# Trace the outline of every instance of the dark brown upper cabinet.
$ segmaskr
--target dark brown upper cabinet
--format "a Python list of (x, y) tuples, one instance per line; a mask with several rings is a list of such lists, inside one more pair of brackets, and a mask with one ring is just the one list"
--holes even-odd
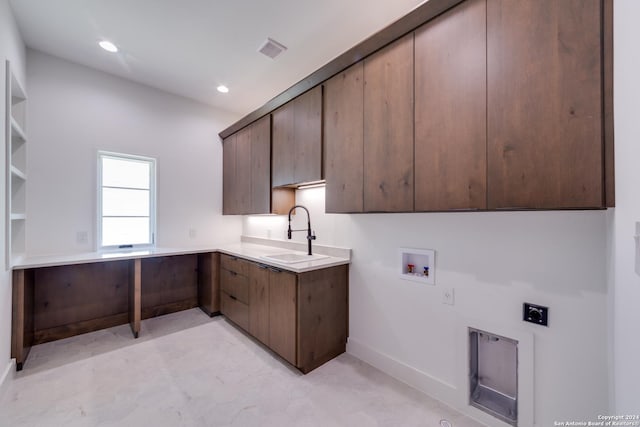
[(294, 102), (293, 100), (272, 113), (272, 185), (274, 187), (291, 184), (295, 182), (294, 173), (295, 146)]
[(414, 210), (414, 63), (414, 40), (412, 32), (370, 56), (364, 60), (364, 212), (406, 212)]
[(363, 173), (364, 115), (364, 73), (363, 62), (359, 62), (348, 69), (338, 74), (324, 84), (324, 118), (323, 122), (326, 190), (325, 195), (325, 212), (336, 213), (363, 212)]
[(291, 101), (272, 113), (273, 120), (272, 147), (273, 151), (272, 166), (272, 187), (278, 187), (322, 180), (322, 86), (319, 85)]
[(249, 213), (251, 209), (251, 134), (249, 126), (239, 131), (235, 134), (225, 139), (223, 143), (223, 214), (228, 215)]
[(271, 193), (270, 178), (270, 116), (265, 117), (244, 128), (224, 140), (223, 145), (223, 214), (264, 214), (270, 212), (270, 197)]
[(541, 0), (524, 2), (507, 0), (491, 0), (487, 2), (488, 103), (487, 107), (488, 161), (488, 209), (546, 209), (599, 208), (605, 206), (605, 169), (603, 127), (603, 29), (602, 2), (597, 0)]
[(415, 32), (415, 211), (479, 210), (486, 208), (486, 0), (469, 0), (426, 24)]
[[(501, 0), (431, 0), (401, 20), (350, 51), (278, 97), (262, 109), (281, 107), (272, 112), (272, 176), (271, 211), (286, 214), (293, 201), (291, 186), (326, 178), (326, 211), (332, 213), (544, 209), (596, 209), (614, 206), (613, 61), (613, 0), (547, 0), (525, 1)], [(229, 184), (228, 180), (247, 166), (237, 158), (246, 150), (246, 137), (237, 132), (225, 152), (224, 208), (233, 204), (236, 211), (246, 209), (247, 200), (237, 194), (248, 188), (243, 176)], [(283, 191), (285, 209), (275, 208), (276, 191)], [(301, 92), (304, 85), (318, 85), (283, 105), (284, 100)], [(434, 3), (443, 7), (444, 13), (426, 10)], [(262, 108), (231, 127), (236, 130)], [(322, 75), (330, 78), (320, 85)]]
[(257, 214), (270, 212), (270, 205), (271, 187), (270, 183), (271, 171), (271, 125), (269, 116), (266, 116), (251, 125), (251, 169), (250, 173), (251, 179), (251, 213)]
[(235, 196), (236, 192), (235, 187), (236, 183), (235, 179), (236, 161), (236, 146), (235, 142), (236, 138), (236, 134), (232, 134), (223, 140), (223, 215), (229, 215), (236, 214), (237, 209), (236, 198)]

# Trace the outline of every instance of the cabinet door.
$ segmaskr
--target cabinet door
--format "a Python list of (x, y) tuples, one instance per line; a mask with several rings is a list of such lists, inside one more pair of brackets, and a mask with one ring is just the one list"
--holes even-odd
[(247, 214), (251, 212), (251, 185), (252, 163), (251, 157), (252, 133), (251, 127), (247, 127), (237, 132), (235, 144), (236, 144), (235, 192), (235, 197), (237, 205), (237, 214)]
[(437, 211), (475, 209), (486, 209), (486, 0), (469, 0), (431, 21), (415, 32), (415, 211)]
[(249, 327), (249, 309), (248, 305), (240, 301), (235, 297), (223, 291), (221, 294), (221, 313), (230, 320), (246, 331)]
[(295, 183), (294, 174), (295, 148), (294, 121), (294, 102), (289, 102), (274, 112), (272, 114), (272, 151), (273, 155), (272, 162), (272, 186), (276, 187)]
[(298, 350), (297, 354), (298, 366), (305, 373), (345, 351), (348, 333), (348, 266), (343, 265), (298, 274)]
[(223, 215), (232, 215), (237, 213), (237, 209), (235, 183), (236, 155), (236, 146), (235, 144), (236, 134), (234, 134), (224, 139), (223, 144)]
[(322, 86), (319, 85), (300, 96), (294, 100), (295, 108), (294, 132), (295, 136), (294, 181), (294, 183), (301, 183), (322, 180)]
[(251, 208), (250, 212), (256, 214), (265, 214), (270, 213), (271, 175), (271, 127), (270, 116), (269, 114), (251, 125), (251, 160), (252, 164), (251, 171)]
[(296, 333), (297, 319), (296, 315), (297, 293), (297, 276), (294, 274), (274, 269), (270, 269), (269, 302), (269, 344), (270, 348), (290, 363), (296, 366)]
[(363, 164), (364, 120), (363, 111), (364, 105), (363, 62), (359, 62), (345, 71), (337, 75), (325, 83), (324, 90), (324, 121), (325, 175), (326, 183), (325, 210), (329, 213), (363, 212)]
[(398, 212), (413, 211), (414, 207), (414, 113), (413, 95), (414, 91), (413, 34), (409, 34), (367, 58), (364, 64), (364, 210), (368, 212)]
[(603, 206), (603, 166), (601, 68), (601, 0), (542, 0), (532, 1), (492, 0), (487, 3), (488, 101), (488, 209), (513, 208), (582, 208)]
[(249, 333), (265, 344), (269, 346), (269, 288), (270, 272), (267, 266), (256, 264), (251, 264), (249, 272)]

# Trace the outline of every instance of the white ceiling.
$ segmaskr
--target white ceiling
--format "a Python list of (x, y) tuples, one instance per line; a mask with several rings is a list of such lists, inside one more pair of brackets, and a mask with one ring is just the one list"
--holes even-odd
[[(407, 13), (425, 0), (418, 0), (172, 0), (10, 0), (11, 5), (26, 46), (113, 74), (243, 115), (248, 114), (345, 51)], [(268, 36), (289, 47), (286, 51), (273, 61), (256, 51)], [(120, 52), (111, 55), (96, 45), (102, 39), (107, 39), (119, 46)], [(220, 94), (215, 89), (221, 83), (231, 88), (229, 94)]]

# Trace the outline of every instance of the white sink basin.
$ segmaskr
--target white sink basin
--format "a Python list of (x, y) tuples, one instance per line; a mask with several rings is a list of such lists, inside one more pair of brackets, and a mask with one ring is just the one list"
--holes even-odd
[(325, 259), (330, 257), (323, 255), (310, 255), (298, 253), (283, 253), (281, 254), (265, 255), (260, 258), (264, 258), (263, 259), (280, 263), (289, 264), (304, 262), (320, 260)]

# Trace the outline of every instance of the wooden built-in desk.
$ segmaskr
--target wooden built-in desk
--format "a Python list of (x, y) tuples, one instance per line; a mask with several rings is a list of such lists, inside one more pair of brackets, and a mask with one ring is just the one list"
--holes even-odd
[(29, 258), (13, 267), (12, 357), (16, 358), (17, 370), (22, 370), (31, 346), (123, 324), (129, 323), (134, 337), (138, 337), (142, 320), (199, 306), (206, 313), (211, 316), (219, 314), (220, 307), (219, 290), (219, 254), (213, 249), (191, 251), (154, 249), (127, 253), (95, 253), (73, 256)]
[[(222, 313), (230, 320), (291, 364), (306, 373), (345, 351), (348, 334), (348, 265), (350, 261), (350, 249), (316, 245), (317, 253), (326, 256), (289, 265), (266, 260), (265, 256), (306, 249), (306, 243), (273, 240), (242, 236), (239, 244), (195, 250), (165, 249), (119, 253), (89, 253), (65, 256), (27, 258), (13, 265), (12, 356), (16, 359), (18, 371), (22, 369), (32, 346), (43, 343), (128, 323), (135, 338), (140, 334), (142, 320), (199, 306), (209, 316)], [(242, 265), (237, 273), (234, 265)], [(221, 276), (223, 272), (235, 277)]]

